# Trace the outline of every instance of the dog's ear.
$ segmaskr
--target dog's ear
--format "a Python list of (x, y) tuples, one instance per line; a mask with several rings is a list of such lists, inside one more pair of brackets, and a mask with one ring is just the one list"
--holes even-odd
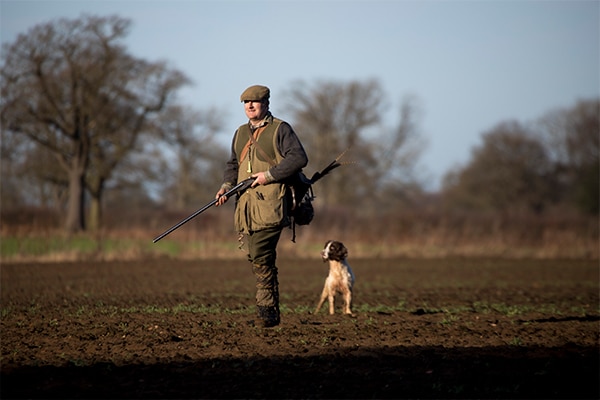
[(332, 243), (330, 247), (330, 258), (336, 261), (342, 261), (347, 258), (348, 255), (348, 251), (344, 244), (340, 242), (332, 242)]

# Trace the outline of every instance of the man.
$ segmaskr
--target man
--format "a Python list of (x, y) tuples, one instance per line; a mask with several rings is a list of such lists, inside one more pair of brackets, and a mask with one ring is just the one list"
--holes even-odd
[(237, 198), (234, 221), (236, 230), (247, 237), (248, 258), (252, 265), (256, 281), (256, 303), (259, 317), (264, 327), (272, 327), (280, 324), (278, 277), (278, 270), (276, 266), (276, 249), (282, 229), (290, 224), (289, 211), (289, 199), (285, 182), (307, 165), (308, 159), (301, 142), (289, 124), (273, 116), (269, 110), (270, 91), (268, 87), (257, 85), (247, 88), (239, 97), (244, 104), (244, 110), (249, 121), (237, 129), (232, 140), (231, 155), (224, 172), (223, 184), (216, 195), (217, 206), (224, 204), (228, 200), (223, 194), (237, 183), (248, 178), (255, 178), (250, 188)]

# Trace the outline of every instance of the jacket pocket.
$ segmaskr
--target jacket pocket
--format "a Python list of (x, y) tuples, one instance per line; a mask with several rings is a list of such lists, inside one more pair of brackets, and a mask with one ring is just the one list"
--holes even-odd
[(285, 218), (284, 201), (285, 188), (279, 184), (272, 184), (264, 186), (260, 186), (249, 193), (249, 222), (251, 226), (251, 230), (257, 230), (279, 226)]

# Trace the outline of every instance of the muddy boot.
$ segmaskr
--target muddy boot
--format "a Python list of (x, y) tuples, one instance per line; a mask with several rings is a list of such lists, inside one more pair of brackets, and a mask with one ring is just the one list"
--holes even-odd
[(264, 327), (272, 327), (278, 325), (280, 322), (279, 297), (278, 287), (277, 270), (276, 266), (269, 266), (253, 264), (253, 269), (256, 279), (256, 300), (258, 315)]
[(269, 307), (261, 306), (257, 306), (258, 310), (259, 317), (263, 327), (267, 328), (272, 327), (279, 325), (280, 321), (280, 315), (278, 307), (271, 306)]

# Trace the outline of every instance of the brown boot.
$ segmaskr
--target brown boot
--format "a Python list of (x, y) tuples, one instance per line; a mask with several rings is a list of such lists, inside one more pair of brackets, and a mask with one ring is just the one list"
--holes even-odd
[(272, 327), (278, 325), (280, 322), (279, 299), (277, 269), (275, 266), (269, 266), (254, 264), (253, 269), (256, 279), (256, 302), (259, 316), (264, 327)]
[(273, 327), (279, 325), (280, 321), (280, 317), (279, 308), (275, 306), (258, 306), (258, 311), (259, 317), (262, 323), (262, 326), (266, 328)]

